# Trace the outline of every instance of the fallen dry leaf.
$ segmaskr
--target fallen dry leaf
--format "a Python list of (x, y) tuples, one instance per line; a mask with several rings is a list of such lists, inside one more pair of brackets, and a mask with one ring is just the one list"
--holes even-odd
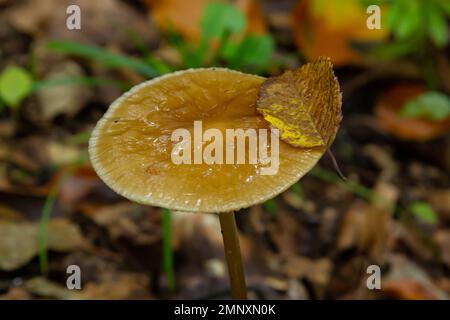
[(58, 283), (51, 281), (44, 277), (35, 277), (24, 282), (24, 288), (29, 292), (35, 295), (46, 298), (50, 298), (68, 300), (76, 300), (83, 299), (83, 294), (76, 290), (69, 290), (64, 286)]
[[(358, 0), (335, 1), (321, 0), (301, 0), (292, 12), (291, 27), (294, 37), (294, 41), (304, 55), (310, 60), (314, 60), (321, 56), (327, 56), (331, 57), (333, 63), (338, 66), (358, 63), (362, 61), (364, 55), (357, 51), (352, 44), (356, 43), (361, 44), (367, 44), (379, 42), (388, 38), (389, 30), (385, 25), (379, 30), (371, 30), (366, 27), (366, 21), (368, 17), (365, 6)], [(387, 9), (382, 7), (384, 15)]]
[[(35, 277), (25, 282), (23, 288), (34, 295), (45, 298), (68, 300), (91, 299), (121, 300), (130, 299), (148, 299), (152, 298), (148, 291), (149, 280), (147, 276), (143, 274), (126, 273), (122, 272), (116, 272), (113, 277), (107, 279), (103, 279), (99, 282), (88, 282), (85, 286), (82, 282), (82, 288), (79, 290), (69, 290), (63, 285), (43, 277)], [(20, 295), (18, 298), (22, 298)]]
[(392, 152), (388, 148), (375, 144), (366, 144), (362, 149), (362, 155), (369, 157), (372, 161), (381, 171), (378, 178), (379, 181), (393, 181), (398, 174), (399, 170), (399, 165), (394, 158)]
[[(13, 122), (12, 122), (8, 119), (4, 119), (0, 120), (0, 137), (3, 138), (11, 138), (15, 133), (17, 124)], [(1, 38), (0, 40), (1, 42)]]
[(201, 238), (203, 242), (208, 243), (215, 247), (221, 248), (223, 244), (220, 229), (220, 225), (219, 220), (216, 215), (206, 214), (190, 213), (186, 213), (180, 214), (176, 213), (171, 215), (172, 219), (172, 243), (174, 248), (179, 248), (184, 243), (194, 242), (195, 238)]
[(306, 288), (302, 283), (294, 279), (290, 279), (288, 283), (289, 283), (289, 287), (287, 293), (289, 299), (294, 300), (306, 300), (310, 298), (310, 297)]
[(22, 139), (13, 141), (11, 140), (7, 142), (0, 141), (0, 160), (8, 162), (27, 171), (35, 173), (39, 172), (49, 161), (46, 147), (47, 143), (45, 136), (32, 135)]
[(306, 205), (305, 204), (306, 201), (304, 199), (294, 192), (290, 190), (287, 190), (281, 194), (282, 199), (290, 206), (296, 209), (305, 209)]
[[(39, 233), (39, 223), (34, 223), (22, 222), (0, 221), (0, 233), (2, 236), (2, 241), (0, 241), (0, 270), (9, 271), (19, 268), (25, 265), (38, 253)], [(69, 251), (83, 246), (84, 242), (78, 226), (64, 219), (59, 218), (51, 221), (48, 228), (48, 249), (58, 251)]]
[(210, 277), (220, 278), (224, 278), (226, 274), (226, 270), (225, 263), (222, 259), (215, 258), (211, 258), (213, 259), (210, 259), (205, 262), (205, 266), (207, 273)]
[[(62, 179), (59, 191), (59, 200), (66, 205), (76, 207), (82, 205), (84, 200), (90, 195), (100, 192), (104, 186), (104, 185), (95, 173), (94, 169), (89, 165), (83, 165), (75, 169), (68, 175)], [(63, 171), (60, 175), (65, 173)]]
[(429, 202), (439, 215), (442, 220), (446, 221), (450, 221), (450, 189), (434, 189), (426, 188), (423, 193), (423, 195)]
[(287, 280), (271, 276), (269, 276), (264, 278), (264, 282), (271, 288), (278, 291), (287, 291), (289, 288), (289, 284)]
[(440, 255), (443, 262), (449, 267), (450, 265), (450, 230), (448, 229), (441, 229), (436, 232), (433, 236), (434, 241), (436, 242), (439, 247), (440, 251)]
[(441, 289), (449, 295), (450, 295), (450, 279), (444, 275), (437, 279), (436, 283), (439, 287)]
[(355, 200), (343, 217), (337, 241), (337, 248), (341, 251), (355, 246), (359, 251), (367, 253), (372, 260), (382, 263), (385, 258), (385, 254), (392, 239), (392, 223), (391, 219), (399, 194), (398, 188), (386, 182), (379, 182), (374, 189), (377, 196), (371, 204), (361, 200)]
[(253, 33), (262, 34), (267, 32), (267, 26), (263, 8), (261, 0), (235, 0), (235, 4), (244, 12), (247, 17), (248, 25), (247, 30), (249, 33)]
[(48, 145), (48, 150), (49, 158), (52, 164), (56, 166), (70, 165), (77, 162), (81, 158), (82, 152), (78, 147), (71, 145), (55, 141), (51, 141)]
[(266, 230), (266, 226), (263, 219), (264, 219), (265, 215), (263, 215), (263, 211), (261, 206), (257, 205), (250, 208), (248, 213), (249, 221), (250, 225), (251, 225), (253, 230), (258, 234), (262, 234)]
[(447, 133), (450, 129), (450, 119), (446, 119), (439, 121), (432, 121), (427, 119), (417, 118), (411, 118), (402, 116), (400, 112), (406, 102), (425, 92), (425, 88), (421, 85), (403, 84), (399, 84), (387, 90), (383, 94), (378, 102), (375, 106), (375, 114), (379, 124), (382, 129), (396, 137), (402, 140), (411, 141), (425, 141), (434, 139)]
[[(361, 281), (366, 281), (366, 267), (371, 264), (365, 256), (361, 255), (355, 255), (335, 262), (335, 266), (327, 288), (327, 294), (341, 298), (359, 288), (361, 284)], [(368, 291), (365, 285), (366, 291)]]
[(338, 82), (334, 74), (331, 61), (327, 58), (321, 58), (315, 62), (307, 64), (294, 71), (287, 71), (280, 76), (271, 78), (265, 81), (261, 87), (257, 104), (257, 109), (267, 121), (280, 130), (281, 139), (290, 144), (297, 147), (327, 147), (332, 143), (342, 118), (341, 110), (342, 100)]
[(32, 298), (31, 294), (24, 289), (19, 287), (13, 287), (9, 289), (8, 292), (2, 295), (0, 295), (0, 300), (28, 300)]
[[(131, 32), (137, 35), (144, 42), (157, 42), (157, 36), (155, 28), (145, 15), (134, 10), (132, 6), (117, 0), (104, 0), (100, 1), (82, 0), (73, 1), (69, 0), (47, 0), (35, 1), (30, 0), (23, 1), (7, 10), (6, 15), (9, 21), (16, 29), (28, 34), (35, 36), (37, 38), (42, 37), (61, 40), (68, 40), (99, 45), (106, 45), (112, 43), (120, 44), (121, 47), (131, 47), (133, 42), (129, 40)], [(68, 6), (74, 4), (80, 7), (82, 15), (82, 28), (81, 32), (77, 30), (70, 30), (65, 27), (67, 16), (65, 13)]]
[(282, 267), (283, 272), (290, 278), (298, 279), (304, 277), (306, 278), (314, 284), (320, 286), (325, 286), (329, 281), (333, 265), (331, 260), (328, 258), (322, 258), (314, 260), (306, 257), (298, 256), (288, 258)]
[(25, 220), (25, 218), (22, 214), (22, 213), (6, 205), (0, 204), (0, 220), (15, 221), (21, 221)]
[(160, 228), (151, 221), (148, 208), (134, 203), (126, 202), (123, 202), (115, 204), (99, 207), (86, 205), (82, 207), (82, 211), (92, 219), (93, 219), (95, 223), (107, 229), (109, 234), (112, 239), (116, 240), (125, 238), (132, 241), (133, 243), (143, 245), (149, 245), (154, 243), (160, 239)]
[(412, 279), (400, 279), (400, 280), (389, 282), (385, 285), (383, 291), (389, 295), (396, 299), (403, 300), (434, 300), (437, 298), (426, 290), (421, 284), (416, 281)]
[(301, 256), (293, 256), (288, 259), (282, 264), (281, 269), (282, 271), (288, 278), (298, 280), (307, 280), (311, 287), (310, 287), (318, 298), (322, 298), (330, 281), (333, 268), (333, 263), (330, 258), (324, 257), (317, 259), (312, 259)]
[(139, 299), (150, 299), (153, 297), (148, 293), (149, 281), (148, 277), (144, 274), (123, 273), (117, 272), (113, 278), (97, 283), (89, 282), (82, 290), (84, 300), (85, 299), (119, 300), (132, 299), (132, 300)]
[(419, 266), (402, 255), (397, 254), (389, 256), (390, 269), (389, 273), (383, 278), (382, 285), (382, 290), (397, 299), (419, 300), (428, 299), (448, 299), (448, 296), (439, 287), (435, 285), (430, 277)]
[(395, 221), (391, 221), (391, 222), (395, 236), (395, 247), (403, 247), (411, 251), (409, 252), (414, 252), (415, 257), (424, 261), (431, 261), (435, 260), (435, 255), (433, 247), (426, 241), (424, 241), (424, 234), (412, 225), (402, 223)]
[(270, 233), (271, 239), (278, 250), (281, 257), (288, 258), (292, 256), (296, 256), (300, 251), (299, 244), (303, 240), (301, 231), (300, 226), (295, 216), (291, 215), (284, 211), (279, 211), (281, 212), (277, 212), (277, 218), (274, 223), (270, 223), (267, 228)]
[[(41, 106), (41, 116), (44, 121), (50, 121), (59, 115), (65, 115), (72, 117), (81, 110), (92, 97), (92, 89), (87, 86), (79, 84), (72, 84), (70, 85), (45, 87), (39, 90), (37, 95)], [(52, 67), (48, 74), (44, 76), (44, 81), (56, 81), (62, 79), (79, 78), (85, 76), (84, 72), (78, 64), (70, 60), (66, 60)]]

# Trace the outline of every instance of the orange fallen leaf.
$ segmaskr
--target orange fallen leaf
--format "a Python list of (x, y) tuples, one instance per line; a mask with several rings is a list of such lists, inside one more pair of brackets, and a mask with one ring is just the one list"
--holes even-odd
[(389, 295), (396, 299), (403, 300), (434, 300), (438, 298), (432, 294), (425, 289), (421, 284), (416, 281), (412, 279), (398, 279), (400, 280), (388, 282), (384, 287), (383, 291)]
[(304, 0), (299, 2), (292, 12), (292, 27), (294, 38), (296, 44), (308, 60), (314, 60), (321, 56), (327, 56), (331, 57), (333, 64), (337, 66), (354, 63), (358, 63), (362, 59), (362, 55), (350, 45), (353, 43), (369, 43), (382, 41), (388, 37), (389, 33), (388, 29), (383, 24), (381, 30), (371, 30), (367, 28), (366, 23), (368, 16), (366, 12), (366, 8), (361, 4), (359, 0), (349, 0), (343, 1), (331, 0)]
[[(151, 8), (150, 14), (158, 26), (163, 30), (167, 31), (172, 29), (178, 32), (186, 39), (190, 41), (198, 41), (201, 35), (200, 22), (207, 4), (218, 1), (206, 0), (198, 0), (194, 1), (178, 0), (144, 0)], [(256, 0), (228, 0), (227, 2), (234, 3), (247, 17), (247, 32), (252, 33), (262, 34), (267, 31), (267, 27), (260, 1)]]
[(439, 121), (432, 121), (427, 119), (415, 118), (409, 118), (401, 115), (400, 112), (406, 102), (426, 91), (422, 85), (401, 84), (388, 89), (383, 95), (375, 107), (375, 114), (381, 127), (386, 131), (398, 138), (403, 140), (414, 141), (424, 141), (436, 138), (444, 134), (450, 130), (450, 119)]

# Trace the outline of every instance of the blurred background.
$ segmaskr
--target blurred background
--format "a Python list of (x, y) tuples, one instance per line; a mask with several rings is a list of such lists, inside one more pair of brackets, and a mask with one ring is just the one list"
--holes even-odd
[[(445, 0), (394, 0), (390, 1), (326, 0), (238, 0), (234, 1), (182, 0), (0, 0), (0, 299), (199, 299), (228, 298), (230, 294), (218, 219), (214, 215), (178, 213), (134, 204), (114, 193), (99, 180), (89, 163), (86, 146), (91, 130), (113, 100), (137, 83), (170, 72), (191, 67), (222, 66), (266, 76), (274, 76), (322, 56), (330, 56), (343, 90), (343, 122), (332, 149), (348, 181), (341, 180), (327, 157), (296, 185), (273, 200), (237, 213), (250, 297), (258, 299), (448, 299), (450, 292), (450, 73), (449, 32), (450, 2)], [(382, 290), (367, 290), (367, 267), (373, 264), (381, 266)], [(68, 265), (80, 266), (82, 290), (67, 290)], [(81, 9), (81, 30), (66, 27), (77, 25), (68, 6), (75, 4)], [(381, 29), (368, 29), (377, 20), (376, 11), (366, 11), (371, 4), (381, 7)]]

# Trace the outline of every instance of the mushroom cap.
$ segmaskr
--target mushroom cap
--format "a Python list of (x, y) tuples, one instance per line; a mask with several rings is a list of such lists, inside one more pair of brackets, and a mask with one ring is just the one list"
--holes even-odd
[[(226, 129), (268, 129), (267, 146), (270, 156), (271, 148), (270, 124), (256, 111), (256, 103), (260, 87), (266, 78), (223, 68), (203, 68), (181, 71), (165, 75), (137, 85), (116, 100), (97, 124), (89, 141), (89, 153), (92, 164), (99, 177), (112, 189), (119, 194), (131, 200), (142, 204), (163, 207), (180, 211), (211, 212), (221, 212), (237, 210), (261, 203), (281, 193), (297, 181), (315, 165), (325, 151), (324, 147), (308, 148), (297, 148), (279, 140), (279, 165), (277, 173), (272, 175), (261, 175), (261, 169), (268, 166), (259, 161), (255, 164), (249, 164), (248, 154), (249, 142), (246, 142), (246, 160), (244, 164), (225, 164), (225, 146), (223, 150), (223, 164), (174, 164), (170, 158), (176, 143), (170, 138), (175, 129), (187, 128), (194, 140), (194, 121), (202, 121), (203, 134), (209, 128), (219, 129), (226, 142)], [(209, 141), (203, 143), (204, 150)]]

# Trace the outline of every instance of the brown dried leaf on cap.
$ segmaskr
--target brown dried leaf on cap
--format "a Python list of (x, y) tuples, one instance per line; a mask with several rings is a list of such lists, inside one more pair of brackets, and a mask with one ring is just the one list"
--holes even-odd
[(333, 141), (342, 118), (341, 108), (342, 100), (338, 81), (333, 72), (333, 66), (329, 58), (321, 58), (313, 63), (309, 63), (294, 71), (287, 71), (281, 76), (270, 78), (263, 83), (260, 90), (257, 105), (257, 109), (272, 126), (280, 129), (280, 136), (282, 140), (294, 146), (306, 148), (315, 147), (328, 147)]

